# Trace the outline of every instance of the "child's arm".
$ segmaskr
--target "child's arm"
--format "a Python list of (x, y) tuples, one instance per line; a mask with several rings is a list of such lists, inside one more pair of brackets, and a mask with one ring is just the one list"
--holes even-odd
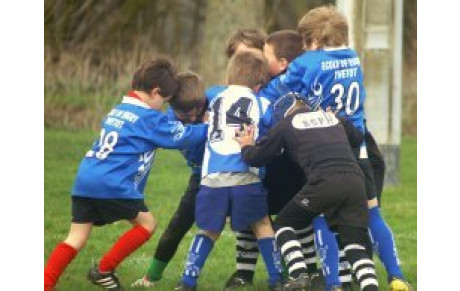
[(291, 91), (301, 93), (303, 86), (302, 79), (304, 75), (306, 70), (305, 65), (302, 64), (302, 59), (299, 57), (290, 63), (285, 73), (279, 75), (275, 77), (263, 87), (260, 89), (258, 95), (266, 98), (272, 102), (274, 102), (280, 97)]
[(363, 143), (364, 139), (364, 134), (355, 127), (352, 122), (347, 119), (344, 117), (340, 116), (336, 116), (339, 121), (340, 121), (344, 128), (350, 144), (352, 148), (356, 148), (360, 146)]
[(208, 124), (185, 125), (179, 121), (170, 121), (167, 116), (162, 114), (162, 115), (151, 122), (148, 122), (147, 129), (149, 133), (148, 139), (156, 145), (156, 146), (169, 149), (182, 149), (202, 144), (206, 141)]
[(254, 138), (253, 134), (254, 130), (252, 128), (239, 136), (236, 139), (242, 148), (241, 152), (244, 161), (249, 165), (253, 167), (261, 167), (267, 164), (272, 159), (281, 153), (281, 150), (284, 146), (283, 130), (282, 127), (283, 122), (279, 122), (274, 128), (272, 128), (269, 132), (267, 136), (261, 139), (258, 143), (254, 145)]

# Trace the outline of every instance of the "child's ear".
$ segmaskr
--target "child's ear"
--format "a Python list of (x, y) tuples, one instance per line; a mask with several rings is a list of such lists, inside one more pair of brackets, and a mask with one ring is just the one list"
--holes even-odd
[(159, 94), (161, 90), (160, 89), (159, 87), (154, 87), (151, 91), (150, 95), (152, 96), (150, 97), (153, 97), (158, 94)]
[(285, 71), (289, 65), (289, 61), (287, 59), (283, 58), (281, 58), (279, 62), (281, 71)]
[(260, 91), (261, 85), (260, 83), (258, 86), (257, 84), (254, 88), (253, 86), (253, 91), (256, 93), (258, 93), (259, 89)]

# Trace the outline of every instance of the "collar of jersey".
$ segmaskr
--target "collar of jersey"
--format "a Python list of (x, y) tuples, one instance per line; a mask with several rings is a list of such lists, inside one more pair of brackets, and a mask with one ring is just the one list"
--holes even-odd
[(125, 104), (129, 104), (141, 107), (148, 109), (152, 109), (149, 105), (142, 101), (134, 97), (124, 96), (122, 100), (122, 103)]
[(246, 86), (238, 85), (229, 85), (228, 88), (233, 88), (239, 90), (245, 90), (250, 92), (253, 93), (253, 90)]
[(323, 50), (326, 51), (332, 51), (341, 50), (348, 49), (348, 47), (346, 46), (340, 46), (338, 47), (323, 47)]

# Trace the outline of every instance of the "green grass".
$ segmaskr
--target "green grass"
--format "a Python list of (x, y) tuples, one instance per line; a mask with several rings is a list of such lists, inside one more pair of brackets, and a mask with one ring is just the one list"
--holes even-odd
[[(55, 245), (65, 238), (70, 224), (70, 191), (79, 162), (98, 133), (87, 131), (77, 131), (45, 130), (45, 211), (44, 230), (45, 234), (44, 251), (45, 261)], [(159, 220), (159, 227), (153, 238), (120, 265), (117, 271), (122, 281), (126, 286), (143, 275), (155, 250), (158, 240), (173, 213), (188, 182), (189, 171), (184, 160), (177, 151), (159, 150), (146, 190), (146, 202), (154, 216)], [(383, 214), (393, 230), (404, 272), (408, 280), (416, 287), (417, 275), (417, 209), (416, 205), (417, 185), (417, 161), (416, 152), (417, 142), (416, 138), (404, 138), (401, 155), (402, 185), (396, 188), (386, 189), (383, 195)], [(91, 285), (85, 278), (87, 270), (93, 263), (98, 261), (102, 254), (108, 250), (116, 239), (130, 227), (126, 222), (121, 222), (101, 228), (95, 228), (85, 249), (76, 257), (63, 274), (57, 286), (59, 290), (99, 290)], [(204, 268), (199, 282), (201, 290), (221, 290), (226, 280), (234, 270), (234, 237), (227, 227), (214, 249)], [(172, 290), (180, 276), (190, 242), (197, 230), (193, 227), (183, 241), (176, 255), (166, 270), (164, 278), (156, 290)], [(266, 290), (266, 277), (262, 260), (259, 259), (254, 290)], [(384, 270), (378, 264), (379, 278), (382, 290), (387, 290)]]

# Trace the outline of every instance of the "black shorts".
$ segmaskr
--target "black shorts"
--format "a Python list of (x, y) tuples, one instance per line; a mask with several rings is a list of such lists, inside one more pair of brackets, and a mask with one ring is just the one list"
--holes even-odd
[(98, 199), (86, 197), (72, 196), (72, 223), (92, 223), (96, 226), (101, 226), (106, 224), (110, 224), (116, 221), (123, 220), (131, 220), (136, 218), (139, 212), (148, 212), (148, 208), (145, 204), (143, 199)]
[(305, 177), (302, 169), (293, 161), (292, 161), (285, 151), (283, 154), (277, 157), (266, 166), (266, 175), (263, 181), (263, 185), (267, 191), (268, 195), (268, 210), (270, 215), (275, 215), (300, 191), (305, 183)]
[(372, 166), (369, 160), (370, 159), (360, 159), (358, 158), (357, 160), (360, 167), (364, 175), (364, 179), (367, 199), (370, 200), (377, 197), (377, 193), (375, 185), (374, 174)]
[(290, 226), (296, 228), (304, 227), (309, 224), (314, 217), (324, 212), (324, 214), (329, 226), (333, 228), (339, 226), (368, 227), (368, 209), (363, 178), (360, 174), (354, 173), (335, 173), (314, 183), (306, 184), (302, 189), (292, 200), (292, 201), (281, 210), (277, 218), (277, 222), (284, 226)]
[(381, 153), (375, 140), (371, 133), (366, 128), (365, 137), (365, 141), (369, 160), (372, 166), (373, 173), (376, 193), (377, 198), (380, 200), (382, 193), (383, 189), (385, 172), (385, 168), (386, 168), (384, 159), (382, 153)]

